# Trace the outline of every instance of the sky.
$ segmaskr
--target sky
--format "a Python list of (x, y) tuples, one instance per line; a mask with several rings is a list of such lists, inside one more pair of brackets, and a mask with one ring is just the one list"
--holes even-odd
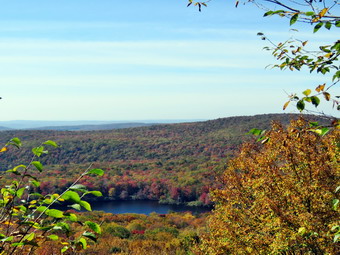
[[(210, 2), (208, 7), (199, 12), (196, 8), (186, 8), (187, 0), (144, 0), (117, 1), (111, 0), (30, 0), (0, 1), (0, 54), (1, 120), (149, 120), (172, 119), (212, 119), (233, 116), (272, 113), (281, 113), (288, 94), (315, 87), (325, 81), (325, 76), (300, 72), (281, 71), (264, 67), (276, 63), (269, 52), (262, 50), (269, 43), (261, 40), (256, 34), (261, 31), (275, 42), (283, 41), (292, 36), (311, 40), (311, 47), (338, 40), (338, 31), (322, 32), (312, 35), (312, 27), (296, 25), (300, 32), (291, 31), (287, 20), (278, 17), (264, 18), (261, 10), (249, 4), (235, 8), (233, 1), (217, 0)], [(292, 106), (285, 113), (296, 112)]]

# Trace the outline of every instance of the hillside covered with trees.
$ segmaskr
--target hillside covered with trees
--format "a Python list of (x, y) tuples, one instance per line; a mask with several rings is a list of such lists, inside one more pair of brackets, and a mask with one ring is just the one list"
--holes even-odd
[(81, 182), (91, 189), (97, 189), (102, 192), (104, 199), (116, 200), (137, 199), (159, 200), (164, 203), (186, 203), (191, 201), (190, 205), (210, 205), (209, 193), (210, 189), (219, 187), (220, 183), (218, 180), (225, 169), (227, 161), (237, 152), (241, 143), (254, 138), (246, 134), (253, 127), (264, 129), (269, 128), (272, 121), (279, 121), (286, 125), (292, 117), (297, 119), (297, 115), (285, 114), (265, 115), (224, 118), (203, 122), (159, 125), (144, 127), (115, 130), (81, 132), (51, 131), (3, 131), (1, 138), (3, 144), (13, 137), (20, 137), (23, 142), (22, 150), (14, 150), (1, 156), (1, 171), (7, 170), (23, 161), (29, 162), (30, 156), (29, 149), (38, 145), (37, 141), (50, 139), (55, 141), (61, 146), (52, 150), (50, 156), (40, 158), (46, 166), (40, 177), (42, 182), (39, 188), (43, 193), (55, 192), (60, 193), (67, 187), (91, 164), (95, 167), (105, 169), (105, 174), (102, 178), (93, 179), (87, 175)]

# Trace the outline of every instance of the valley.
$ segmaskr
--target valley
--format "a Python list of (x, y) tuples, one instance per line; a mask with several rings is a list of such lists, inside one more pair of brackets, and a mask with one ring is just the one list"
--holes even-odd
[[(21, 164), (27, 164), (31, 157), (29, 149), (46, 140), (53, 140), (61, 146), (51, 150), (49, 155), (43, 156), (39, 159), (45, 166), (39, 177), (41, 183), (39, 190), (42, 194), (53, 193), (60, 193), (67, 187), (90, 165), (105, 170), (105, 175), (100, 178), (84, 177), (81, 182), (89, 188), (101, 191), (103, 196), (100, 200), (110, 201), (115, 200), (152, 200), (167, 204), (187, 204), (193, 206), (212, 206), (208, 192), (221, 186), (219, 178), (226, 168), (228, 160), (236, 154), (241, 143), (255, 138), (246, 134), (251, 128), (269, 129), (271, 121), (279, 121), (286, 125), (290, 119), (299, 117), (293, 114), (268, 114), (252, 116), (232, 117), (200, 122), (156, 125), (151, 126), (111, 130), (89, 131), (18, 130), (1, 132), (1, 143), (5, 144), (10, 138), (19, 137), (23, 142), (23, 147), (19, 150), (12, 148), (10, 153), (1, 154), (0, 170), (4, 171)], [(89, 199), (98, 200), (97, 196)], [(4, 181), (11, 176), (1, 179)]]

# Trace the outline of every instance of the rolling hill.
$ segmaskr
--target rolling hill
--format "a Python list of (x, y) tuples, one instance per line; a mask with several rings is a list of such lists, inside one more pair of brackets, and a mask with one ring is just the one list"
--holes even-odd
[[(106, 199), (151, 199), (170, 203), (195, 201), (199, 204), (209, 204), (207, 193), (211, 187), (219, 187), (218, 177), (225, 169), (228, 159), (234, 155), (243, 141), (255, 138), (245, 134), (252, 128), (269, 129), (271, 121), (279, 121), (286, 126), (292, 118), (298, 118), (298, 115), (290, 114), (268, 114), (264, 115), (232, 117), (206, 121), (189, 123), (168, 124), (110, 130), (86, 131), (21, 130), (9, 131), (2, 131), (0, 143), (4, 144), (13, 137), (19, 137), (25, 146), (20, 150), (13, 149), (0, 155), (0, 170), (6, 170), (19, 164), (28, 164), (32, 156), (29, 149), (46, 140), (54, 140), (62, 147), (51, 149), (50, 155), (42, 156), (39, 160), (47, 166), (41, 175), (42, 183), (40, 189), (48, 191), (52, 190), (59, 192), (68, 185), (91, 164), (95, 167), (104, 169), (106, 173), (102, 179), (83, 179), (83, 183), (92, 188), (101, 190)], [(314, 116), (304, 116), (310, 119), (321, 120)]]

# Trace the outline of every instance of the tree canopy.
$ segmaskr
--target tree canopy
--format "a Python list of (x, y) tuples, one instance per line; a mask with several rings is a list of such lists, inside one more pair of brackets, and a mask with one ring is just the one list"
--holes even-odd
[(277, 123), (273, 125), (272, 130), (267, 134), (268, 142), (264, 143), (245, 143), (239, 155), (229, 163), (229, 167), (224, 174), (223, 181), (224, 185), (222, 189), (213, 191), (213, 198), (216, 203), (215, 210), (209, 220), (208, 232), (203, 238), (200, 248), (203, 254), (339, 254), (340, 248), (336, 242), (340, 236), (334, 236), (339, 227), (339, 187), (340, 176), (339, 169), (339, 146), (340, 132), (336, 130), (325, 136), (320, 136), (310, 131), (310, 125), (301, 119), (292, 122), (290, 126), (286, 129)]

